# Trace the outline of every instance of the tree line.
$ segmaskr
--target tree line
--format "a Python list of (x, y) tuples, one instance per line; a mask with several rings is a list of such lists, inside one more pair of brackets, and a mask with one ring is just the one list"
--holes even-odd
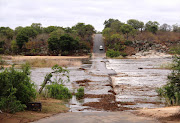
[(20, 26), (16, 27), (14, 30), (8, 27), (0, 27), (0, 53), (3, 54), (12, 54), (33, 55), (75, 55), (73, 54), (81, 55), (89, 53), (91, 48), (92, 48), (92, 36), (95, 32), (95, 30), (93, 26), (89, 24), (79, 23), (71, 27), (66, 27), (66, 28), (58, 26), (54, 26), (42, 27), (42, 23), (32, 23), (31, 26), (22, 27)]
[(109, 20), (105, 20), (104, 24), (104, 28), (102, 32), (104, 37), (105, 37), (106, 48), (112, 51), (119, 51), (123, 53), (133, 42), (134, 41), (145, 41), (155, 43), (161, 43), (165, 44), (171, 42), (175, 42), (180, 41), (180, 26), (177, 24), (172, 25), (172, 26), (165, 23), (161, 25), (156, 21), (149, 21), (146, 23), (143, 22), (135, 19), (130, 19), (125, 23), (117, 19), (114, 19), (110, 18)]

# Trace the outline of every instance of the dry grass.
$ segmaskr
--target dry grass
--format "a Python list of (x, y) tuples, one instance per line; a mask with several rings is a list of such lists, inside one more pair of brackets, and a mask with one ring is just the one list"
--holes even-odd
[(80, 60), (88, 58), (88, 56), (74, 57), (76, 56), (5, 56), (6, 59), (12, 59), (12, 61), (16, 64), (21, 64), (26, 62), (30, 64), (33, 67), (52, 67), (57, 64), (58, 65), (63, 67), (76, 66), (80, 66), (82, 65), (82, 61)]
[(82, 64), (81, 60), (71, 60), (61, 59), (57, 60), (49, 59), (29, 59), (25, 60), (21, 61), (23, 60), (13, 60), (13, 63), (18, 65), (19, 64), (28, 63), (33, 67), (52, 67), (57, 64), (58, 65), (63, 67), (76, 66), (81, 66)]
[(173, 65), (173, 63), (164, 63), (160, 65), (159, 68), (162, 69), (172, 69)]
[(88, 56), (2, 56), (3, 58), (7, 59), (18, 60), (22, 60), (20, 61), (24, 60), (39, 59), (50, 59), (54, 60), (61, 59), (85, 59), (90, 57)]
[(28, 111), (18, 112), (14, 114), (0, 114), (0, 122), (10, 122), (14, 123), (19, 122), (17, 123), (22, 122), (30, 122), (35, 121), (41, 119), (45, 117), (51, 116), (59, 113), (63, 113), (68, 111), (69, 110), (63, 103), (63, 101), (49, 98), (47, 99), (42, 99), (38, 100), (42, 103), (42, 109), (41, 113), (39, 110), (38, 112), (32, 111)]
[(82, 62), (81, 61), (73, 60), (55, 60), (47, 59), (49, 60), (43, 59), (34, 59), (30, 60), (26, 60), (25, 62), (29, 63), (32, 67), (52, 67), (57, 64), (58, 65), (63, 67), (76, 66), (81, 66)]

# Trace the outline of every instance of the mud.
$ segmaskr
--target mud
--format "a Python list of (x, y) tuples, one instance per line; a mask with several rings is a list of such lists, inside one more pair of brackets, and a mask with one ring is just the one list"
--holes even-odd
[(94, 108), (98, 110), (99, 108), (99, 110), (110, 111), (118, 111), (119, 109), (119, 108), (116, 102), (115, 101), (115, 97), (116, 96), (112, 95), (108, 94), (110, 95), (102, 95), (96, 96), (96, 95), (93, 97), (98, 97), (102, 98), (98, 101), (100, 102), (92, 102), (84, 103), (83, 106), (88, 106)]
[(92, 82), (91, 80), (85, 79), (84, 80), (80, 80), (76, 81), (76, 83), (81, 84), (81, 83), (85, 83)]

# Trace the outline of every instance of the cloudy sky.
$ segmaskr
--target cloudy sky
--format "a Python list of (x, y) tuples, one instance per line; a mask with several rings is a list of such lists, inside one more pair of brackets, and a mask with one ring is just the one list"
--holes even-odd
[(123, 22), (125, 22), (129, 19), (137, 19), (142, 21), (146, 23), (148, 20), (154, 21), (158, 21), (160, 24), (167, 23), (171, 25), (176, 23), (180, 24), (180, 0), (0, 0), (0, 26), (8, 26), (14, 29), (15, 27), (20, 26), (29, 26), (33, 23), (41, 23), (43, 27), (51, 25), (57, 26), (70, 27), (74, 25), (79, 22), (82, 22), (88, 24), (92, 24), (96, 30), (100, 31), (104, 28), (103, 23), (106, 20), (110, 18), (118, 19)]

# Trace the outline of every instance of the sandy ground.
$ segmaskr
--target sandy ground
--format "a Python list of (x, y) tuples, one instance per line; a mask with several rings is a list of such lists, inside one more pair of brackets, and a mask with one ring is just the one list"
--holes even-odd
[(32, 122), (43, 118), (52, 116), (59, 113), (63, 113), (68, 112), (69, 108), (67, 108), (61, 100), (58, 100), (49, 98), (43, 99), (43, 98), (41, 99), (37, 99), (37, 101), (42, 103), (43, 107), (42, 105), (42, 109), (41, 113), (40, 111), (26, 111), (16, 112), (15, 114), (3, 113), (5, 112), (0, 113), (0, 123), (23, 123)]
[(135, 114), (140, 116), (151, 117), (159, 120), (164, 123), (180, 123), (180, 106), (175, 106), (171, 107), (158, 108), (152, 109), (143, 109), (135, 111)]

